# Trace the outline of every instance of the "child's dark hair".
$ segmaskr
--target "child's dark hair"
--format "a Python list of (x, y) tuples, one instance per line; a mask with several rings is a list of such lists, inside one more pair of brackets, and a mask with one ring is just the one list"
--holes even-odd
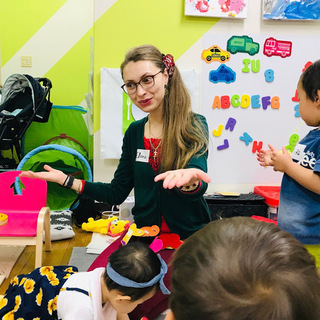
[(318, 99), (318, 90), (320, 90), (320, 60), (318, 60), (313, 63), (303, 72), (301, 76), (301, 80), (302, 86), (305, 91), (308, 98), (313, 102), (317, 101)]
[(320, 316), (320, 282), (314, 259), (302, 244), (291, 235), (273, 224), (255, 220), (248, 217), (235, 217), (218, 220), (210, 223), (187, 239), (175, 253), (172, 266), (170, 306), (176, 320), (195, 320), (199, 319), (212, 320), (299, 320), (318, 320)]
[[(139, 242), (130, 242), (126, 245), (121, 247), (111, 254), (108, 261), (113, 269), (122, 276), (130, 280), (140, 283), (148, 282), (160, 273), (161, 265), (160, 261), (156, 253), (149, 248), (146, 244)], [(158, 288), (159, 284), (157, 283), (149, 287), (141, 288), (124, 287), (118, 284), (110, 278), (106, 271), (104, 274), (104, 280), (108, 290), (118, 290), (123, 295), (131, 297), (131, 301), (134, 301), (138, 300), (153, 290)]]

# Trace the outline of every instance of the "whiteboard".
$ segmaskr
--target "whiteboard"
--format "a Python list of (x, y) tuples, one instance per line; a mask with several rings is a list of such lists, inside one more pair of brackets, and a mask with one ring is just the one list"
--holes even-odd
[[(245, 52), (238, 52), (230, 55), (230, 60), (223, 63), (218, 61), (207, 62), (201, 57), (203, 52), (213, 46), (218, 46), (223, 50), (227, 50), (229, 39), (233, 36), (245, 36), (241, 34), (224, 34), (206, 33), (203, 38), (203, 47), (198, 58), (202, 60), (202, 113), (206, 116), (209, 126), (210, 142), (208, 164), (208, 170), (213, 184), (279, 184), (282, 176), (271, 169), (259, 166), (253, 148), (254, 143), (262, 143), (264, 149), (270, 143), (279, 149), (283, 146), (289, 145), (290, 136), (295, 133), (302, 139), (311, 128), (306, 126), (300, 117), (297, 117), (298, 102), (291, 100), (295, 95), (297, 83), (305, 64), (309, 61), (313, 62), (319, 58), (319, 45), (312, 36), (301, 36), (277, 34), (245, 34), (255, 42), (259, 44), (259, 52), (252, 56)], [(272, 37), (277, 40), (292, 42), (291, 55), (284, 58), (278, 55), (267, 56), (263, 52), (266, 39)], [(222, 64), (235, 72), (235, 82), (209, 82), (210, 72), (217, 70)], [(266, 104), (263, 109), (262, 97), (278, 97), (280, 104), (278, 109)], [(234, 103), (227, 108), (219, 108), (217, 102), (223, 95), (232, 99)], [(274, 79), (270, 82), (266, 81), (265, 70), (274, 71)], [(247, 144), (242, 138), (246, 132), (253, 140)], [(242, 96), (249, 97), (250, 103), (247, 107), (247, 99), (241, 104)], [(227, 125), (230, 118), (234, 119), (235, 125)], [(277, 54), (277, 47), (272, 54)], [(260, 62), (260, 68), (257, 67)], [(269, 99), (265, 98), (265, 102)]]

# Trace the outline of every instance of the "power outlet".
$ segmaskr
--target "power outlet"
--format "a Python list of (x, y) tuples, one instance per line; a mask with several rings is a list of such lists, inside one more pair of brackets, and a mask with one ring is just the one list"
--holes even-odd
[(21, 67), (32, 67), (32, 57), (30, 56), (21, 56)]

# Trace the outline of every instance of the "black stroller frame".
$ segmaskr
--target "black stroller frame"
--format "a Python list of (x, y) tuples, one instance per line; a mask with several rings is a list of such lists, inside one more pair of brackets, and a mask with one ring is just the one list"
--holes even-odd
[[(50, 91), (52, 87), (51, 81), (46, 78), (35, 78), (26, 74), (13, 74), (7, 78), (1, 91), (0, 118), (0, 169), (12, 169), (17, 167), (14, 158), (14, 148), (19, 162), (22, 160), (21, 148), (21, 141), (26, 131), (32, 122), (47, 122), (51, 111), (52, 104), (50, 100)], [(12, 159), (4, 158), (1, 151), (10, 149), (12, 154)]]

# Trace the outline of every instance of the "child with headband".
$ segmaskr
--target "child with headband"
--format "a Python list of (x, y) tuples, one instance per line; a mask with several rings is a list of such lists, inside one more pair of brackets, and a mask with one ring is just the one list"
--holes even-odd
[(167, 264), (145, 244), (138, 242), (134, 242), (120, 248), (111, 254), (106, 268), (98, 268), (89, 272), (76, 272), (75, 268), (63, 266), (38, 268), (29, 274), (20, 275), (12, 279), (9, 287), (4, 297), (0, 302), (0, 319), (32, 319), (91, 320), (96, 319), (119, 320), (129, 320), (128, 314), (139, 304), (152, 297), (159, 288), (165, 295), (170, 293), (163, 283), (163, 278), (167, 271)]

